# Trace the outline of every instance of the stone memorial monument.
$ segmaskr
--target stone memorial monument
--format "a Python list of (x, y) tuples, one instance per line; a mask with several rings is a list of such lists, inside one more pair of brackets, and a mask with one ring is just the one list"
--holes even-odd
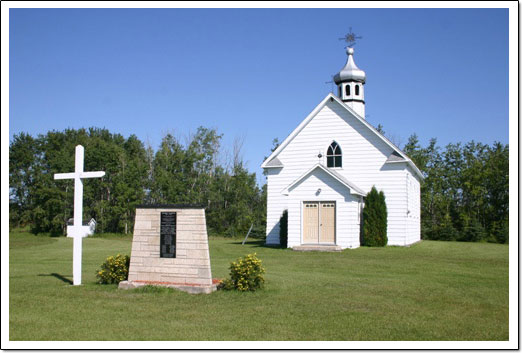
[(210, 293), (216, 290), (217, 284), (212, 280), (205, 214), (204, 208), (200, 206), (188, 205), (146, 205), (148, 206), (137, 206), (136, 213), (130, 263), (128, 280), (119, 283), (119, 288), (126, 289), (147, 285), (154, 285), (170, 287), (192, 293)]

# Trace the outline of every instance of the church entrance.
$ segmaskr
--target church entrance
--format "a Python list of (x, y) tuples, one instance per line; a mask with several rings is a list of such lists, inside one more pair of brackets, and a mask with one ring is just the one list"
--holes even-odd
[(335, 244), (335, 210), (336, 204), (332, 201), (323, 201), (319, 202), (303, 202), (303, 244)]

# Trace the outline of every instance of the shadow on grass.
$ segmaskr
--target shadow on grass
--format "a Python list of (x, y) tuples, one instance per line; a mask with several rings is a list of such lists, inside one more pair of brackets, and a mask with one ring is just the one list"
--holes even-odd
[(96, 233), (87, 237), (92, 239), (92, 238), (116, 240), (125, 240), (125, 241), (134, 239), (133, 238), (133, 234), (131, 233), (127, 234), (119, 233)]
[(64, 276), (57, 273), (52, 273), (50, 274), (38, 274), (38, 276), (52, 276), (64, 282), (72, 285), (73, 283), (73, 281), (69, 279)]
[[(277, 245), (268, 245), (266, 244), (264, 239), (260, 239), (262, 240), (249, 240), (244, 244), (245, 246), (256, 247), (260, 247), (274, 249), (283, 249), (280, 245), (276, 244)], [(242, 241), (236, 241), (238, 242), (233, 242), (230, 244), (238, 245), (242, 245)]]

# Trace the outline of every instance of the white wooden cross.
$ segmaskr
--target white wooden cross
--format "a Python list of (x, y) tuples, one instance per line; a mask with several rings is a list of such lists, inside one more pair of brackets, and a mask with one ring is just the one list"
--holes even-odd
[(75, 171), (72, 173), (66, 173), (54, 174), (54, 179), (74, 179), (74, 221), (73, 226), (67, 226), (67, 237), (73, 237), (73, 285), (80, 285), (82, 272), (81, 270), (82, 258), (82, 238), (87, 236), (89, 231), (89, 226), (83, 226), (83, 216), (83, 185), (82, 178), (90, 178), (103, 177), (106, 173), (103, 171), (89, 172), (83, 172), (84, 164), (84, 147), (80, 145), (77, 145), (75, 151)]

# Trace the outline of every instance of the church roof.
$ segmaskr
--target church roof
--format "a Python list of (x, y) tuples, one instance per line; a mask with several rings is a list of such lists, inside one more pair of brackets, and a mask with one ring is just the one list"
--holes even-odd
[(351, 193), (356, 195), (365, 196), (366, 194), (362, 189), (358, 187), (343, 176), (339, 173), (334, 170), (327, 168), (323, 165), (318, 163), (294, 181), (283, 190), (282, 193), (286, 193), (294, 186), (309, 175), (311, 173), (318, 168), (322, 170), (328, 174), (341, 183), (341, 184), (350, 189)]
[(317, 114), (325, 106), (328, 101), (335, 101), (357, 119), (365, 126), (384, 142), (396, 152), (398, 156), (404, 158), (404, 160), (421, 179), (425, 179), (422, 173), (417, 167), (410, 158), (374, 127), (352, 109), (333, 94), (329, 93), (316, 107), (297, 127), (290, 135), (286, 137), (284, 141), (279, 146), (261, 165), (262, 168), (267, 168), (267, 164), (277, 157), (282, 150), (286, 147)]
[(366, 76), (365, 72), (357, 67), (354, 61), (353, 57), (354, 49), (347, 46), (346, 50), (348, 57), (347, 61), (344, 67), (341, 71), (334, 76), (334, 83), (339, 84), (342, 82), (355, 81), (365, 83)]
[(284, 167), (284, 166), (280, 160), (276, 157), (275, 157), (267, 163), (265, 167), (268, 168), (277, 168)]
[(385, 162), (385, 163), (402, 162), (406, 162), (406, 160), (395, 151), (393, 151)]

